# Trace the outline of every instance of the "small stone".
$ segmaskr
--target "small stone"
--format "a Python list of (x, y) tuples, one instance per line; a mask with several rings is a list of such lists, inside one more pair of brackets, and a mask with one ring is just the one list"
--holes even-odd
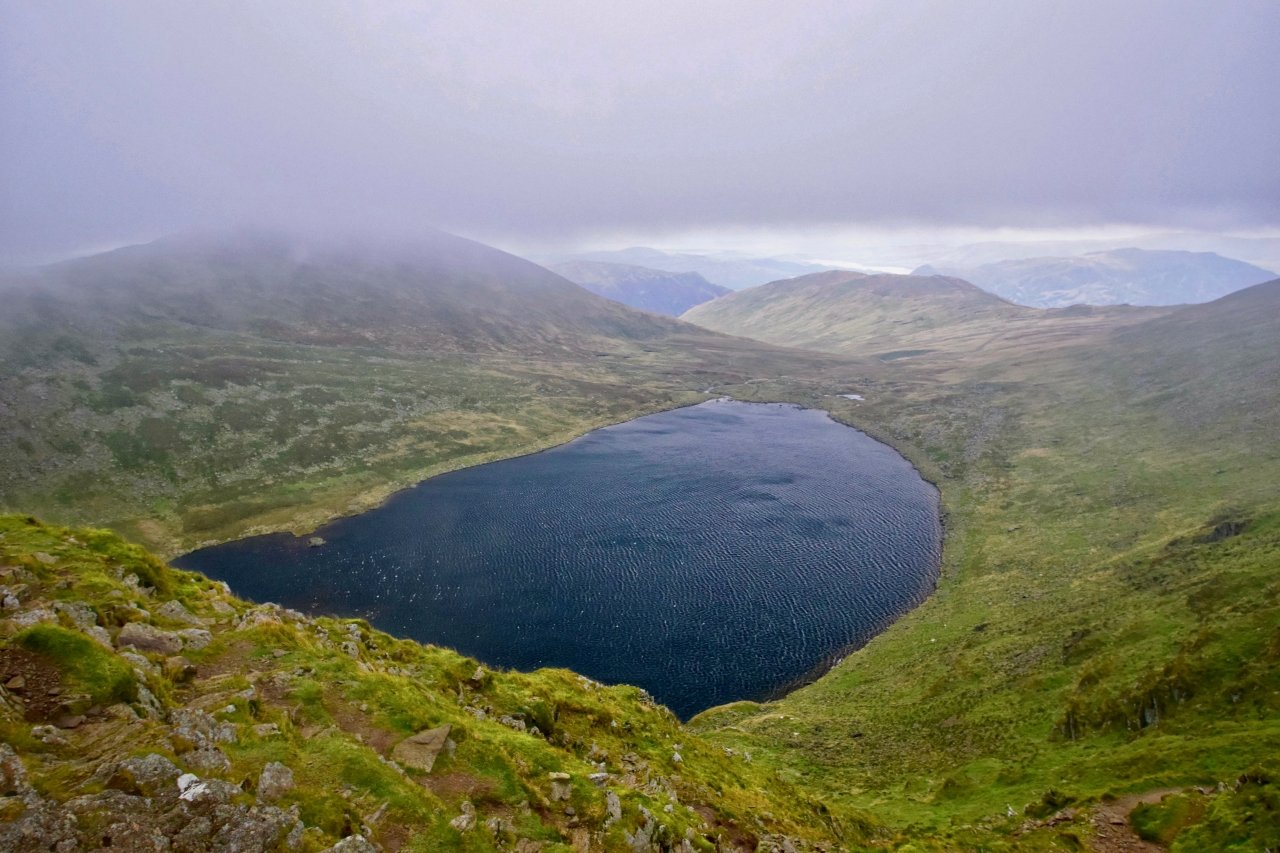
[(613, 790), (606, 793), (606, 820), (604, 825), (606, 829), (622, 819), (622, 810), (619, 796)]
[(571, 795), (570, 775), (562, 772), (555, 772), (548, 774), (551, 781), (551, 799), (553, 802), (560, 801), (566, 801), (570, 799)]
[(154, 674), (159, 674), (161, 670), (158, 666), (145, 657), (133, 651), (120, 652), (120, 656), (131, 664), (141, 675)]
[(494, 837), (500, 839), (508, 839), (514, 836), (515, 832), (515, 826), (509, 819), (499, 816), (495, 816), (488, 819), (485, 823), (486, 828)]
[(53, 610), (43, 607), (38, 607), (17, 613), (12, 619), (14, 626), (20, 629), (44, 623), (57, 624), (59, 619)]
[(85, 631), (97, 625), (97, 616), (93, 609), (86, 603), (77, 601), (58, 601), (53, 604), (53, 608), (56, 612), (65, 616), (77, 629)]
[(116, 638), (116, 644), (118, 648), (131, 647), (144, 651), (170, 655), (177, 654), (183, 648), (183, 639), (176, 633), (161, 630), (142, 623), (130, 622), (121, 628)]
[(287, 655), (288, 653), (286, 650), (277, 648), (272, 651), (272, 656), (277, 659), (281, 658)]
[(195, 628), (180, 629), (177, 633), (180, 638), (185, 648), (195, 651), (201, 650), (207, 647), (213, 640), (211, 632), (205, 629)]
[(231, 763), (228, 757), (219, 749), (212, 747), (204, 747), (185, 753), (182, 760), (190, 769), (206, 774), (225, 773), (231, 769)]
[(152, 753), (142, 758), (128, 759), (119, 763), (108, 782), (107, 787), (144, 796), (151, 796), (172, 788), (182, 774), (172, 762), (160, 755)]
[(114, 649), (109, 631), (103, 627), (95, 625), (84, 630), (87, 635), (101, 646), (107, 649)]
[(267, 738), (281, 736), (281, 731), (279, 727), (276, 723), (265, 723), (252, 726), (252, 730), (255, 736), (261, 738)]
[(25, 689), (26, 685), (25, 678), (21, 675), (16, 675), (5, 682), (5, 688), (12, 691), (21, 692)]
[(43, 564), (47, 565), (51, 565), (57, 562), (57, 558), (45, 552), (37, 552), (33, 554), (34, 558)]
[(0, 742), (0, 796), (7, 796), (26, 792), (28, 785), (25, 767), (16, 753), (9, 744)]
[(58, 728), (66, 730), (75, 729), (81, 726), (85, 721), (85, 715), (65, 715), (58, 718), (54, 723)]
[(260, 799), (267, 802), (274, 802), (278, 800), (294, 787), (294, 778), (291, 768), (279, 762), (270, 762), (264, 768), (258, 780), (257, 793)]
[(174, 656), (166, 659), (164, 667), (164, 673), (172, 682), (181, 683), (193, 679), (197, 673), (197, 669), (193, 663), (184, 656)]
[(459, 832), (467, 832), (474, 828), (477, 820), (474, 806), (469, 801), (463, 801), (460, 806), (462, 813), (450, 821), (450, 825)]
[(483, 681), (485, 676), (485, 671), (482, 666), (478, 666), (470, 679), (471, 681), (478, 683)]
[(378, 849), (361, 835), (353, 835), (345, 838), (334, 845), (326, 849), (323, 853), (378, 853)]
[(308, 546), (312, 548), (318, 548), (326, 544), (326, 540), (318, 536), (309, 537)]
[(11, 593), (4, 595), (0, 606), (4, 611), (11, 611), (19, 609), (21, 605), (19, 598)]
[(235, 786), (221, 780), (212, 779), (199, 781), (189, 785), (179, 796), (181, 800), (198, 805), (221, 805), (230, 803), (241, 790)]
[(444, 749), (451, 731), (451, 726), (447, 724), (436, 728), (421, 731), (398, 743), (392, 751), (392, 758), (407, 767), (430, 773), (439, 754)]
[(45, 744), (51, 746), (68, 746), (68, 741), (54, 726), (48, 725), (37, 725), (32, 728), (31, 735)]
[(205, 621), (193, 614), (179, 601), (175, 599), (166, 602), (155, 611), (157, 616), (192, 626), (201, 626)]

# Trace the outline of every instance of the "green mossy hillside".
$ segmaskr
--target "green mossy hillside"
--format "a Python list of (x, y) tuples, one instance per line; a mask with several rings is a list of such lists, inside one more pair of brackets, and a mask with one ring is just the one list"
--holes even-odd
[[(500, 672), (446, 649), (396, 639), (354, 619), (310, 618), (270, 605), (255, 605), (233, 598), (223, 586), (196, 574), (170, 569), (108, 532), (47, 526), (28, 516), (0, 516), (0, 598), (8, 599), (0, 626), (0, 662), (10, 686), (0, 688), (0, 739), (16, 748), (37, 794), (55, 803), (104, 791), (114, 763), (155, 753), (197, 776), (231, 782), (250, 803), (264, 768), (276, 761), (292, 770), (293, 785), (275, 805), (294, 810), (305, 829), (305, 850), (320, 850), (347, 834), (360, 833), (392, 851), (507, 850), (523, 840), (546, 852), (575, 849), (631, 850), (639, 836), (664, 849), (754, 849), (763, 844), (858, 849), (878, 838), (875, 822), (854, 811), (835, 812), (748, 755), (705, 742), (636, 687), (609, 687), (566, 671)], [(411, 734), (448, 725), (450, 734), (429, 773), (396, 760), (395, 747)], [(150, 648), (124, 648), (120, 641), (139, 632)], [(15, 666), (27, 675), (23, 685), (7, 675)], [(5, 819), (20, 819), (11, 801)], [(457, 823), (470, 809), (476, 821)]]

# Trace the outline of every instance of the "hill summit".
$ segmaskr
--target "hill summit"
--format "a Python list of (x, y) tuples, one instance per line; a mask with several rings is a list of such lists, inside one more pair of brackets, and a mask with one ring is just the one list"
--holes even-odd
[(500, 250), (442, 232), (424, 231), (402, 240), (344, 237), (335, 239), (244, 230), (179, 236), (10, 275), (0, 283), (8, 308), (0, 327), (10, 329), (55, 324), (94, 328), (165, 322), (223, 331), (250, 332), (271, 339), (296, 343), (390, 346), (395, 348), (450, 352), (512, 351), (546, 353), (590, 349), (597, 338), (652, 339), (688, 329), (677, 322), (638, 312), (588, 293), (555, 273)]

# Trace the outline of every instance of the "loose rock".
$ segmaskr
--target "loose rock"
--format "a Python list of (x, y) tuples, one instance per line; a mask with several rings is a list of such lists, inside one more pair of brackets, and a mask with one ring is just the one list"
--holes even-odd
[(378, 853), (378, 848), (360, 835), (353, 835), (343, 839), (336, 844), (328, 848), (322, 853)]
[(29, 786), (27, 780), (25, 766), (9, 744), (0, 742), (0, 796), (7, 796), (25, 793)]
[(169, 655), (176, 655), (183, 648), (183, 640), (178, 634), (158, 629), (144, 623), (130, 622), (121, 628), (116, 638), (116, 645), (121, 648), (130, 647), (145, 651)]
[(268, 802), (274, 802), (278, 800), (294, 787), (294, 777), (291, 769), (280, 762), (270, 762), (264, 768), (258, 780), (257, 793), (259, 799)]
[(129, 793), (150, 797), (173, 790), (181, 773), (177, 767), (166, 758), (158, 754), (153, 753), (141, 758), (127, 759), (119, 763), (106, 786)]
[(444, 749), (452, 727), (447, 724), (442, 726), (421, 731), (398, 743), (392, 751), (392, 758), (409, 768), (430, 772), (440, 752)]
[(461, 805), (461, 814), (450, 822), (450, 826), (460, 832), (467, 832), (474, 828), (476, 824), (476, 812), (474, 806), (468, 801), (463, 801)]

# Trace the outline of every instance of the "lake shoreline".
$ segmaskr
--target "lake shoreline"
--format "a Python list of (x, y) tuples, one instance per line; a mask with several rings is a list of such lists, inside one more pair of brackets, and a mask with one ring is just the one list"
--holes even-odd
[[(451, 647), (504, 668), (567, 667), (610, 683), (638, 683), (670, 704), (680, 704), (653, 674), (647, 682), (623, 672), (584, 666), (580, 656), (610, 643), (603, 638), (587, 652), (547, 646), (529, 636), (533, 651), (521, 648), (515, 653), (486, 653), (484, 643), (515, 643), (522, 629), (517, 618), (508, 629), (512, 639), (491, 636), (489, 626), (468, 621), (461, 640), (449, 638), (457, 616), (441, 615), (428, 633), (403, 630), (388, 613), (401, 612), (421, 585), (418, 575), (396, 577), (397, 587), (372, 600), (362, 588), (347, 598), (330, 590), (316, 599), (307, 580), (280, 593), (239, 585), (231, 574), (258, 548), (270, 553), (278, 572), (298, 571), (293, 565), (310, 560), (318, 567), (340, 557), (345, 579), (360, 562), (362, 572), (404, 573), (408, 564), (389, 563), (380, 554), (403, 534), (392, 518), (420, 518), (428, 523), (470, 508), (468, 501), (498, 501), (508, 478), (520, 472), (567, 470), (546, 482), (581, 490), (585, 487), (572, 465), (615, 465), (613, 446), (629, 448), (630, 459), (640, 451), (672, 454), (670, 462), (626, 462), (639, 466), (625, 474), (602, 475), (607, 497), (623, 501), (627, 523), (619, 528), (605, 516), (593, 521), (595, 494), (568, 500), (569, 514), (576, 518), (576, 507), (591, 507), (587, 514), (563, 531), (564, 518), (554, 517), (540, 530), (521, 528), (518, 518), (532, 509), (484, 509), (485, 524), (497, 526), (499, 536), (513, 535), (517, 551), (501, 553), (480, 564), (466, 562), (475, 555), (448, 556), (448, 549), (466, 541), (466, 532), (428, 535), (428, 551), (440, 554), (422, 568), (422, 578), (465, 576), (467, 583), (488, 584), (487, 573), (506, 568), (528, 542), (545, 552), (560, 548), (555, 561), (587, 559), (591, 564), (564, 571), (589, 571), (579, 580), (593, 594), (605, 595), (618, 571), (631, 571), (636, 558), (649, 570), (669, 571), (662, 562), (671, 548), (697, 555), (687, 574), (673, 575), (667, 584), (674, 591), (723, 571), (727, 587), (711, 587), (733, 599), (724, 614), (710, 608), (714, 639), (756, 622), (762, 637), (779, 637), (761, 657), (778, 657), (777, 662), (740, 665), (740, 672), (706, 676), (727, 688), (732, 678), (756, 679), (757, 685), (722, 696), (710, 704), (680, 709), (686, 717), (726, 700), (747, 696), (772, 697), (804, 684), (874, 637), (935, 593), (940, 575), (944, 532), (940, 492), (897, 449), (834, 417), (830, 410), (789, 401), (746, 401), (720, 396), (593, 430), (550, 448), (469, 467), (433, 477), (396, 492), (376, 510), (331, 521), (302, 535), (286, 533), (238, 539), (221, 547), (230, 568), (212, 570), (199, 562), (214, 548), (189, 552), (178, 563), (230, 582), (237, 594), (250, 599), (271, 600), (311, 612), (365, 614), (381, 629), (429, 643)], [(603, 551), (591, 542), (615, 535), (642, 541), (659, 540), (658, 552)], [(676, 621), (641, 648), (656, 649), (685, 642), (687, 627)], [(573, 585), (554, 594), (585, 613), (601, 605), (583, 598), (584, 592)], [(650, 588), (664, 584), (646, 577), (645, 584), (625, 592), (644, 601), (667, 594)], [(661, 515), (684, 500), (686, 491), (700, 489), (699, 496), (673, 519)], [(749, 604), (756, 584), (781, 585), (758, 604)], [(712, 659), (742, 660), (732, 643), (722, 651), (706, 650)], [(346, 535), (350, 541), (331, 557), (322, 556)], [(820, 616), (845, 598), (843, 614)], [(364, 542), (377, 528), (397, 531)], [(304, 605), (281, 599), (280, 595), (304, 596)], [(539, 582), (528, 588), (533, 600), (543, 593)], [(473, 484), (503, 482), (476, 493)], [(459, 592), (446, 586), (446, 607)], [(688, 602), (672, 600), (668, 605), (681, 612)], [(642, 488), (654, 476), (659, 492)], [(880, 559), (889, 560), (880, 571), (870, 568)], [(912, 523), (898, 515), (909, 506)], [(515, 468), (497, 468), (497, 463), (521, 463)], [(752, 551), (751, 536), (765, 537)], [(318, 548), (309, 540), (317, 537), (327, 541)], [(748, 604), (732, 598), (746, 592)], [(475, 634), (488, 636), (478, 647)], [(328, 579), (315, 584), (350, 583)], [(884, 542), (899, 542), (886, 552)], [(848, 632), (847, 640), (828, 644)], [(695, 598), (709, 591), (688, 591)], [(832, 629), (819, 628), (833, 618)], [(718, 403), (734, 408), (719, 412)], [(629, 517), (634, 502), (636, 519)], [(746, 637), (734, 642), (751, 644)]]

